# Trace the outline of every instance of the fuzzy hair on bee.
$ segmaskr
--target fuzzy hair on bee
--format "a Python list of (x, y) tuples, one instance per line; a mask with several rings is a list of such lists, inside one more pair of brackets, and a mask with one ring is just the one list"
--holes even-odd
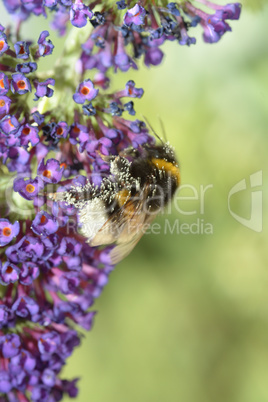
[(145, 144), (138, 149), (131, 147), (124, 150), (117, 156), (102, 156), (102, 158), (110, 164), (110, 175), (103, 178), (99, 187), (89, 182), (84, 186), (74, 186), (64, 192), (51, 194), (50, 197), (56, 201), (63, 201), (77, 208), (81, 231), (87, 242), (92, 246), (115, 244), (110, 254), (111, 263), (116, 264), (129, 254), (143, 235), (145, 230), (155, 217), (171, 200), (180, 183), (180, 169), (173, 148), (166, 142), (158, 145)]

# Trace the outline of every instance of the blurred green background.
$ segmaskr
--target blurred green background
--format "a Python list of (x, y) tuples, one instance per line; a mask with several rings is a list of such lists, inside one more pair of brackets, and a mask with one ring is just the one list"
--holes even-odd
[[(267, 207), (268, 91), (268, 6), (261, 2), (247, 0), (243, 3), (254, 7), (244, 7), (240, 21), (230, 22), (234, 32), (226, 34), (218, 44), (210, 45), (203, 43), (199, 33), (197, 45), (187, 48), (171, 43), (164, 46), (166, 56), (161, 66), (114, 76), (113, 88), (122, 88), (129, 78), (145, 90), (144, 98), (134, 101), (138, 118), (147, 117), (157, 132), (161, 132), (160, 115), (163, 120), (168, 139), (175, 148), (180, 161), (183, 189), (177, 196), (171, 211), (157, 218), (161, 233), (145, 235), (130, 256), (120, 263), (110, 277), (110, 281), (95, 306), (98, 311), (92, 333), (85, 333), (82, 344), (69, 360), (63, 374), (66, 378), (80, 377), (78, 402), (164, 402), (268, 402), (268, 300)], [(251, 208), (251, 194), (249, 176), (259, 170), (263, 175), (263, 186), (255, 189), (263, 192), (263, 232), (257, 232), (244, 226), (233, 218), (228, 209), (228, 194), (232, 187), (242, 179), (246, 179), (247, 189), (234, 195), (230, 205), (234, 213), (249, 219)], [(167, 218), (171, 225), (187, 223), (197, 233), (187, 234), (165, 231)], [(200, 223), (209, 224), (213, 234), (202, 234)], [(33, 19), (28, 30), (40, 25), (40, 20)], [(209, 186), (202, 204), (201, 187)], [(178, 197), (193, 196), (196, 190), (197, 199), (182, 200)], [(59, 40), (51, 33), (53, 42)]]

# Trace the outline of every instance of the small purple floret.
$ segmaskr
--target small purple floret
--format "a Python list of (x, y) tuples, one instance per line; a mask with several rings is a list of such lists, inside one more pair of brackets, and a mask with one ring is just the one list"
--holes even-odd
[(10, 106), (11, 102), (11, 99), (9, 97), (3, 96), (0, 95), (0, 117), (1, 117), (9, 113)]
[(4, 53), (9, 49), (9, 46), (7, 42), (7, 38), (5, 34), (2, 32), (0, 32), (0, 56)]
[(28, 200), (31, 200), (38, 195), (38, 194), (44, 187), (44, 182), (38, 177), (34, 178), (36, 179), (29, 179), (25, 180), (22, 178), (16, 178), (13, 185), (14, 191), (18, 192), (21, 196)]
[(14, 44), (14, 48), (16, 53), (16, 57), (20, 59), (28, 59), (29, 57), (29, 42), (21, 41), (18, 42)]
[(12, 311), (17, 315), (24, 318), (28, 317), (30, 314), (31, 318), (38, 313), (39, 309), (39, 307), (35, 300), (27, 296), (20, 296), (13, 305), (12, 307)]
[(93, 13), (88, 6), (84, 5), (82, 0), (76, 0), (74, 4), (72, 4), (70, 11), (70, 20), (73, 26), (81, 28), (87, 24), (87, 18), (91, 19), (93, 17)]
[(52, 54), (53, 48), (54, 50), (54, 46), (49, 38), (49, 40), (47, 40), (45, 39), (49, 36), (49, 32), (45, 30), (46, 31), (42, 31), (38, 40), (39, 50), (39, 55), (44, 57), (45, 56)]
[(0, 339), (0, 343), (3, 342), (2, 347), (2, 353), (5, 358), (10, 358), (15, 356), (18, 355), (20, 348), (21, 344), (20, 337), (16, 334), (6, 334), (5, 336), (1, 336)]
[(75, 94), (73, 96), (74, 101), (79, 104), (83, 104), (86, 100), (89, 101), (93, 100), (97, 95), (99, 91), (99, 90), (94, 88), (94, 86), (93, 82), (89, 79), (83, 81), (78, 87)]
[(16, 68), (16, 71), (21, 73), (23, 74), (27, 74), (33, 72), (37, 70), (37, 63), (33, 62), (29, 62), (27, 63), (17, 64), (15, 70)]
[(135, 24), (136, 25), (141, 25), (144, 23), (144, 19), (146, 14), (146, 12), (144, 8), (138, 4), (137, 3), (134, 7), (128, 10), (124, 17), (124, 23), (127, 25)]
[(17, 236), (20, 230), (20, 226), (18, 221), (15, 221), (14, 224), (12, 224), (6, 219), (0, 219), (0, 247), (2, 247), (8, 244), (13, 238)]
[(34, 101), (40, 100), (38, 99), (45, 96), (48, 97), (52, 97), (54, 90), (47, 86), (50, 85), (55, 85), (55, 80), (51, 78), (48, 79), (42, 82), (38, 82), (36, 79), (33, 81), (35, 89), (36, 89)]
[(64, 167), (60, 168), (60, 162), (55, 159), (52, 158), (47, 160), (46, 164), (44, 163), (44, 159), (42, 159), (38, 166), (37, 171), (38, 175), (40, 175), (42, 179), (43, 180), (48, 183), (57, 183), (61, 180), (64, 168)]
[(32, 222), (32, 231), (38, 235), (42, 235), (47, 236), (57, 231), (59, 226), (57, 220), (46, 212), (42, 211), (36, 214), (36, 216)]
[(9, 262), (7, 262), (1, 267), (0, 281), (2, 284), (7, 285), (11, 283), (13, 283), (17, 281), (19, 277), (20, 269), (15, 265)]
[(13, 93), (24, 94), (28, 92), (31, 92), (31, 85), (29, 79), (22, 74), (18, 73), (12, 75), (11, 85), (11, 89)]
[(6, 95), (9, 90), (9, 81), (7, 75), (6, 75), (2, 72), (0, 72), (0, 95)]

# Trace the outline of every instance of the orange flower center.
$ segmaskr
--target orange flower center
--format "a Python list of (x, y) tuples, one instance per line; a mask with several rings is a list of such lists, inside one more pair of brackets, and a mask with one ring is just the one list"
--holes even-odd
[(84, 95), (87, 95), (90, 91), (88, 87), (84, 87), (81, 89), (81, 93)]
[(12, 232), (10, 228), (9, 227), (5, 227), (4, 229), (3, 227), (3, 235), (7, 237), (9, 237), (10, 236)]
[(64, 170), (67, 166), (67, 164), (65, 163), (61, 163), (60, 166), (60, 168), (64, 167)]
[(26, 189), (27, 192), (32, 193), (34, 192), (35, 188), (32, 184), (27, 184)]
[(3, 88), (4, 88), (4, 79), (0, 79), (0, 87)]
[(11, 274), (13, 270), (14, 269), (10, 266), (8, 266), (6, 270), (6, 273)]
[(5, 43), (2, 39), (2, 41), (0, 41), (0, 52), (3, 48)]
[(22, 131), (22, 134), (27, 135), (30, 133), (30, 128), (26, 127), (24, 127)]
[(10, 127), (14, 127), (14, 126), (11, 121), (11, 118), (10, 120), (9, 118), (8, 123), (10, 126)]
[(6, 106), (5, 105), (5, 101), (4, 100), (0, 100), (0, 107)]
[(19, 54), (24, 54), (25, 52), (24, 46), (22, 45), (21, 44)]
[(47, 219), (45, 215), (44, 214), (41, 218), (40, 222), (43, 224), (45, 224), (47, 221)]
[(73, 130), (75, 134), (79, 134), (80, 132), (80, 130), (76, 125), (73, 129)]
[(17, 83), (17, 84), (20, 89), (24, 89), (26, 86), (26, 85), (25, 81), (21, 80), (20, 79)]
[(51, 177), (51, 171), (47, 170), (46, 169), (43, 173), (43, 176), (49, 178)]
[(58, 135), (62, 135), (63, 133), (63, 128), (62, 127), (58, 127), (56, 132), (57, 132)]

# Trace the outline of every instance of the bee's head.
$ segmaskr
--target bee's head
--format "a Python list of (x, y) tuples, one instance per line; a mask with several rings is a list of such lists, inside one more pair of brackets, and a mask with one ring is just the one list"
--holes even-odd
[(147, 152), (150, 159), (161, 159), (171, 163), (174, 165), (178, 164), (175, 154), (172, 147), (167, 143), (165, 144), (151, 146), (147, 146), (145, 147)]

